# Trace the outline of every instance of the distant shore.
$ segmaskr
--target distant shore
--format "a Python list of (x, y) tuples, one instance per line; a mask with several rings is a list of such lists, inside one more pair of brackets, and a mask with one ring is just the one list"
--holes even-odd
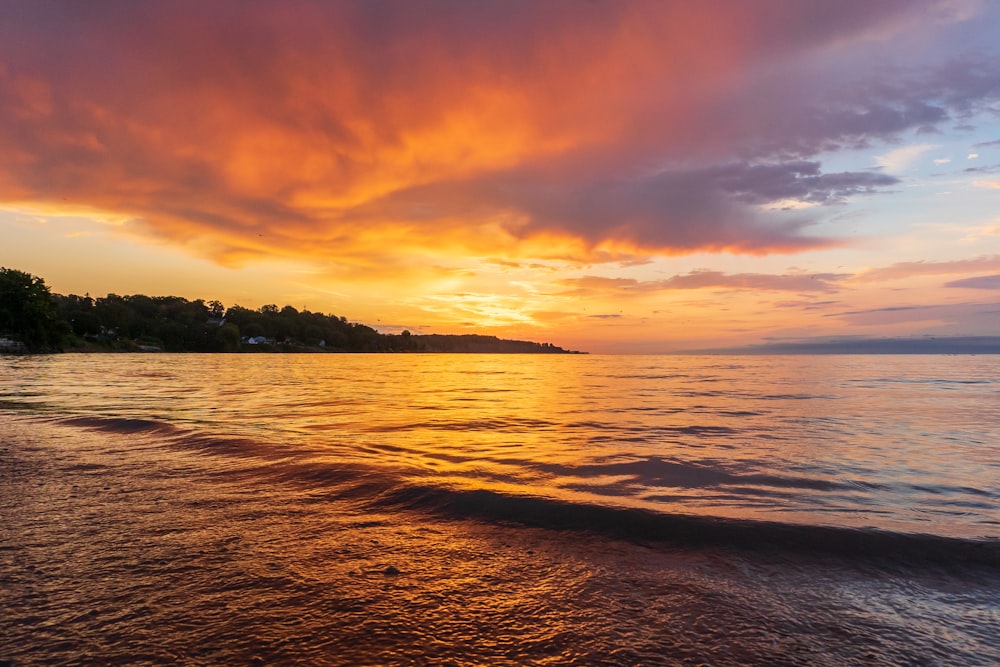
[[(223, 353), (244, 354), (346, 354), (369, 353), (408, 354), (546, 354), (579, 355), (590, 354), (584, 351), (568, 350), (551, 344), (517, 340), (511, 340), (479, 335), (414, 335), (411, 345), (399, 348), (388, 347), (374, 350), (341, 349), (330, 346), (308, 345), (295, 342), (271, 342), (249, 344), (244, 341), (239, 349), (223, 351)], [(220, 353), (215, 350), (167, 350), (155, 345), (138, 344), (133, 341), (117, 341), (113, 346), (96, 342), (84, 341), (80, 344), (66, 346), (56, 352), (65, 353), (104, 354), (129, 353)], [(16, 354), (25, 352), (24, 348), (0, 349), (0, 353)]]
[(872, 338), (859, 336), (828, 339), (782, 341), (756, 345), (686, 351), (680, 354), (761, 355), (815, 355), (848, 354), (888, 355), (937, 354), (953, 355), (968, 354), (1000, 354), (1000, 336), (945, 336), (909, 338)]

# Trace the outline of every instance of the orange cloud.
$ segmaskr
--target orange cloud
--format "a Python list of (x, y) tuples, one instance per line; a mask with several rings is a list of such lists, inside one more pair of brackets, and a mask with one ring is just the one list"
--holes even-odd
[[(884, 37), (927, 9), (908, 2), (863, 3), (683, 2), (431, 2), (133, 3), (23, 4), (0, 26), (0, 201), (84, 206), (131, 219), (124, 230), (168, 240), (223, 263), (236, 264), (264, 257), (310, 257), (359, 270), (399, 258), (471, 254), (511, 260), (628, 261), (645, 255), (716, 251), (762, 254), (828, 246), (834, 241), (807, 233), (813, 217), (764, 211), (759, 204), (790, 198), (830, 204), (892, 183), (874, 174), (822, 174), (818, 164), (799, 159), (857, 136), (864, 110), (848, 99), (839, 116), (805, 107), (805, 95), (775, 95), (812, 89), (807, 73), (773, 73), (772, 63)], [(908, 110), (908, 98), (886, 102), (903, 110), (874, 129), (885, 134), (945, 118), (944, 112)], [(782, 121), (803, 117), (801, 127)]]

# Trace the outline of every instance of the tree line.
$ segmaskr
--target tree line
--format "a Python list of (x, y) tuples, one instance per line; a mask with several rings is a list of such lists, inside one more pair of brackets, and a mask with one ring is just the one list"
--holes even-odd
[(384, 334), (365, 324), (350, 322), (344, 317), (269, 304), (253, 310), (236, 305), (227, 307), (219, 301), (189, 300), (181, 297), (109, 294), (103, 297), (52, 294), (42, 278), (14, 269), (0, 268), (0, 352), (47, 352), (67, 350), (98, 351), (233, 352), (315, 351), (344, 352), (475, 352), (506, 353), (568, 353), (565, 349), (546, 343), (506, 340), (484, 335), (438, 335)]

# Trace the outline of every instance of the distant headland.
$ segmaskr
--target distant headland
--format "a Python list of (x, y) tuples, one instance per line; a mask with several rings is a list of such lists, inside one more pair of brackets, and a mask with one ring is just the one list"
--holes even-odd
[(42, 278), (14, 269), (0, 268), (0, 353), (79, 352), (335, 352), (583, 354), (547, 343), (501, 339), (495, 336), (475, 334), (447, 335), (439, 334), (421, 335), (403, 331), (398, 334), (381, 333), (371, 327), (333, 315), (295, 309), (291, 306), (266, 305), (254, 310), (235, 305), (227, 308), (219, 301), (189, 300), (183, 297), (109, 294), (103, 297), (52, 294)]
[(875, 338), (863, 336), (844, 336), (833, 338), (819, 338), (770, 342), (762, 344), (686, 351), (682, 354), (759, 355), (805, 355), (860, 354), (888, 355), (893, 354), (940, 354), (953, 355), (966, 354), (1000, 354), (1000, 336), (948, 336), (892, 337)]

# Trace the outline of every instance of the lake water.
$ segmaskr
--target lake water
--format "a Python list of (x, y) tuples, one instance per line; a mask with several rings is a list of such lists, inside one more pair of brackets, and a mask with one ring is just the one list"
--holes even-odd
[(1000, 659), (1000, 356), (798, 356), (742, 357), (494, 355), (58, 355), (0, 358), (0, 603), (0, 659), (19, 664), (429, 664), (996, 665)]

